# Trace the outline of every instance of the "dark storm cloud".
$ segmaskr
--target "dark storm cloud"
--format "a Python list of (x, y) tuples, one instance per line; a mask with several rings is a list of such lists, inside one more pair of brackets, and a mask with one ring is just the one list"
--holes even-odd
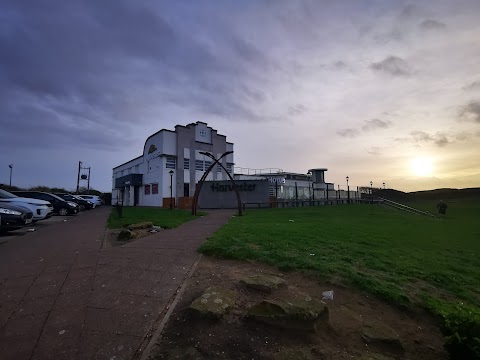
[(463, 107), (460, 111), (460, 120), (465, 121), (469, 121), (480, 124), (480, 101), (473, 101)]
[[(99, 140), (100, 147), (111, 148), (122, 146), (124, 135), (133, 124), (147, 121), (151, 112), (160, 117), (162, 104), (186, 104), (205, 113), (257, 121), (267, 120), (250, 105), (264, 102), (267, 95), (243, 80), (256, 69), (263, 70), (256, 75), (256, 81), (275, 66), (256, 46), (226, 29), (216, 32), (217, 39), (212, 43), (207, 42), (185, 23), (176, 23), (169, 14), (177, 5), (144, 1), (84, 1), (80, 2), (7, 0), (2, 7), (3, 14), (0, 29), (0, 119), (9, 136), (3, 131), (1, 146), (13, 145), (16, 137), (34, 129), (39, 140), (55, 146), (63, 143), (52, 141), (55, 135), (89, 146)], [(185, 10), (178, 4), (180, 13)]]
[(413, 73), (410, 65), (406, 61), (399, 57), (395, 56), (390, 56), (379, 62), (373, 63), (369, 66), (374, 70), (396, 76), (407, 76)]
[(419, 24), (420, 28), (424, 30), (443, 30), (446, 28), (446, 24), (442, 23), (442, 22), (431, 19), (426, 19)]

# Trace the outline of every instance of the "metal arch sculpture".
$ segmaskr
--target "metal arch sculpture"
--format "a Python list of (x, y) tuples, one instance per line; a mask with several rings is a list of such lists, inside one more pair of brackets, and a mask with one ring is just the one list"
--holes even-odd
[(226, 173), (233, 185), (233, 187), (236, 193), (238, 206), (238, 212), (239, 216), (242, 216), (242, 206), (241, 201), (240, 194), (233, 178), (227, 170), (220, 161), (223, 158), (228, 155), (233, 153), (233, 151), (228, 151), (224, 153), (217, 159), (211, 154), (207, 152), (200, 152), (200, 154), (205, 155), (209, 157), (215, 161), (210, 165), (202, 176), (197, 185), (196, 188), (193, 200), (192, 209), (192, 215), (197, 215), (198, 200), (200, 193), (202, 187), (208, 175), (217, 163)]

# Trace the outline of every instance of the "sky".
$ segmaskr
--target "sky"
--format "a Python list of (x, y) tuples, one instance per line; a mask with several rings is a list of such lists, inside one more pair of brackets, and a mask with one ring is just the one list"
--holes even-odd
[(147, 137), (158, 130), (199, 121), (205, 122), (234, 143), (235, 166), (259, 169), (277, 168), (290, 172), (306, 173), (309, 168), (327, 167), (326, 180), (344, 187), (347, 175), (351, 186), (383, 186), (408, 191), (450, 187), (480, 187), (480, 0), (403, 1), (399, 0), (274, 0), (160, 1), (96, 0), (74, 1), (0, 0), (0, 183), (9, 183), (9, 164), (13, 164), (12, 184), (25, 187), (39, 185), (75, 188), (79, 160), (91, 168), (91, 187), (104, 191), (111, 190), (112, 168), (140, 155)]

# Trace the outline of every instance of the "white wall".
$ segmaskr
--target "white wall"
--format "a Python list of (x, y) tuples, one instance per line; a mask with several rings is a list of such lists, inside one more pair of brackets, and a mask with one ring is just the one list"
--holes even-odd
[(207, 124), (199, 122), (195, 127), (195, 140), (199, 142), (208, 143), (212, 143), (212, 137), (211, 130), (207, 125)]

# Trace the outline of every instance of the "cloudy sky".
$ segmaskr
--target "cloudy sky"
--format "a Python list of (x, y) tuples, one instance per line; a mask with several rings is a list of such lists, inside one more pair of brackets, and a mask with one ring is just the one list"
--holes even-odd
[(254, 168), (280, 168), (286, 171), (304, 173), (311, 167), (328, 167), (327, 181), (343, 184), (348, 174), (351, 185), (379, 184), (406, 191), (444, 187), (480, 187), (480, 0), (401, 1), (397, 0), (335, 0), (152, 1), (104, 0), (74, 1), (0, 0), (0, 183), (8, 183), (9, 171), (8, 164), (13, 163), (13, 184), (22, 186), (45, 185), (75, 188), (78, 160), (92, 168), (92, 186), (106, 192), (111, 187), (111, 168), (141, 154), (146, 137), (159, 130), (198, 121), (206, 122), (235, 143), (235, 166)]

